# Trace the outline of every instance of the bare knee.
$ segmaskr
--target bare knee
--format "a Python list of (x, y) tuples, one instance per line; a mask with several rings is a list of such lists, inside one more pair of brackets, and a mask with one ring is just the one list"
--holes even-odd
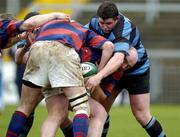
[(101, 119), (105, 121), (107, 117), (107, 113), (103, 106), (98, 102), (96, 100), (92, 99), (89, 100), (90, 104), (91, 116), (94, 118)]
[(140, 109), (138, 109), (134, 111), (133, 114), (137, 121), (143, 126), (147, 124), (151, 118), (152, 117), (149, 111), (147, 111)]

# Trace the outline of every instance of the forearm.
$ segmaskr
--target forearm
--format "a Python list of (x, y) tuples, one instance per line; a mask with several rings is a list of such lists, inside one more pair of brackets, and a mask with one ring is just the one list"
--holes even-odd
[(15, 62), (18, 64), (26, 64), (28, 54), (28, 50), (26, 46), (23, 47), (18, 49), (17, 50), (15, 56)]
[(24, 22), (21, 26), (20, 29), (23, 30), (27, 30), (35, 28), (40, 26), (47, 22), (48, 22), (54, 19), (59, 19), (70, 20), (70, 16), (67, 14), (62, 13), (58, 12), (54, 12), (52, 13), (40, 15), (37, 15), (30, 18), (25, 21)]
[(99, 75), (101, 78), (102, 79), (108, 76), (114, 72), (119, 69), (119, 68), (122, 64), (124, 60), (124, 56), (126, 56), (122, 53), (115, 53), (113, 57), (112, 57), (101, 71), (98, 71), (100, 72), (96, 75)]

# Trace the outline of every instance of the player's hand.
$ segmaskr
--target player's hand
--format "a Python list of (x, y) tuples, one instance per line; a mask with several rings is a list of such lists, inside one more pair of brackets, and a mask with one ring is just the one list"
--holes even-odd
[(22, 32), (24, 33), (18, 34), (19, 40), (26, 39), (28, 35), (26, 32)]
[(92, 93), (95, 89), (100, 83), (102, 79), (98, 74), (97, 74), (93, 76), (88, 79), (85, 84), (86, 85), (86, 89)]

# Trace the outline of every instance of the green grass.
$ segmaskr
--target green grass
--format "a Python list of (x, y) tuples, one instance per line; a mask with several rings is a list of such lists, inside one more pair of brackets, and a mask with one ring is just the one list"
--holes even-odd
[[(122, 107), (117, 107), (113, 108), (110, 114), (111, 114), (111, 123), (110, 130), (108, 136), (109, 137), (146, 137), (148, 136), (144, 130), (142, 128), (136, 121), (132, 115), (129, 106), (126, 106)], [(166, 133), (168, 137), (179, 137), (180, 125), (180, 105), (152, 105), (151, 107), (151, 111), (154, 116), (161, 122)], [(41, 106), (39, 106), (36, 110), (35, 117), (35, 121), (33, 127), (29, 133), (29, 137), (39, 137), (40, 135), (40, 128), (43, 121), (46, 118), (47, 114), (45, 107)], [(15, 106), (6, 106), (5, 110), (4, 111), (0, 116), (0, 137), (6, 136), (5, 135), (6, 129), (8, 125), (8, 123), (12, 114), (15, 109)], [(63, 137), (62, 133), (58, 131), (56, 137)]]

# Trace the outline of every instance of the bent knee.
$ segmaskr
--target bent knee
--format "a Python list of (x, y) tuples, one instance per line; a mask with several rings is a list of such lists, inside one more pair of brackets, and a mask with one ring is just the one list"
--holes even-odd
[(151, 118), (152, 117), (150, 113), (148, 112), (143, 112), (139, 111), (139, 112), (134, 113), (134, 115), (136, 119), (142, 126), (146, 124)]
[(89, 99), (91, 100), (88, 102), (90, 102), (91, 114), (93, 117), (100, 118), (105, 118), (106, 120), (107, 114), (107, 113), (104, 107), (98, 102), (93, 99)]

